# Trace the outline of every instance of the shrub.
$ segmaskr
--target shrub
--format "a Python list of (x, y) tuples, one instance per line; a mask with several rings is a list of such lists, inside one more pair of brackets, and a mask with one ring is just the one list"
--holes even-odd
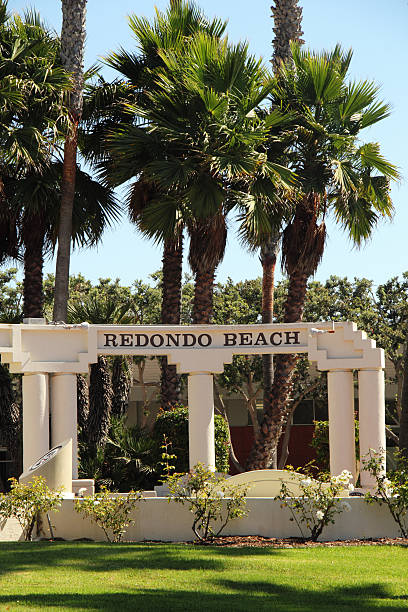
[(301, 489), (301, 494), (296, 496), (292, 493), (286, 483), (281, 484), (280, 494), (274, 498), (281, 501), (281, 507), (286, 507), (290, 509), (292, 516), (290, 520), (295, 521), (301, 533), (302, 537), (306, 539), (302, 527), (303, 523), (309, 531), (310, 535), (309, 539), (316, 541), (322, 533), (324, 528), (329, 524), (334, 524), (334, 517), (345, 510), (350, 512), (351, 506), (345, 500), (341, 501), (335, 498), (346, 488), (352, 491), (354, 487), (351, 483), (352, 474), (345, 469), (339, 476), (332, 477), (329, 481), (317, 480), (307, 477), (298, 483)]
[[(158, 416), (153, 431), (153, 435), (156, 440), (158, 452), (158, 459), (161, 455), (161, 447), (164, 435), (172, 443), (172, 452), (176, 455), (175, 466), (176, 472), (181, 473), (187, 472), (189, 468), (188, 419), (188, 408), (181, 406), (172, 410), (161, 411)], [(228, 426), (224, 419), (219, 415), (215, 415), (215, 445), (216, 467), (218, 472), (227, 473), (229, 469), (229, 445)]]
[[(175, 474), (169, 477), (166, 483), (172, 496), (168, 501), (189, 505), (189, 510), (194, 516), (192, 530), (199, 540), (204, 541), (218, 536), (230, 520), (246, 516), (245, 506), (246, 502), (245, 497), (248, 491), (249, 485), (229, 485), (227, 479), (223, 476), (216, 475), (203, 464), (198, 463), (189, 474)], [(218, 523), (217, 528), (214, 526)]]
[(132, 489), (144, 489), (153, 486), (157, 481), (158, 474), (156, 442), (146, 431), (137, 426), (127, 426), (125, 417), (112, 416), (111, 425), (108, 438), (104, 447), (98, 447), (96, 452), (89, 453), (89, 447), (85, 444), (80, 444), (80, 460), (79, 473), (82, 478), (94, 478), (98, 490), (102, 486), (122, 492), (126, 492)]
[(127, 495), (116, 496), (112, 496), (111, 492), (105, 487), (101, 487), (101, 490), (93, 496), (87, 496), (81, 499), (75, 500), (74, 507), (77, 512), (83, 515), (83, 518), (88, 518), (94, 523), (103, 529), (108, 542), (120, 542), (128, 526), (135, 522), (130, 517), (130, 513), (134, 510), (138, 502), (141, 498), (141, 492), (130, 491)]
[[(317, 462), (321, 470), (322, 471), (328, 474), (330, 473), (330, 464), (329, 441), (329, 421), (314, 421), (314, 431), (311, 446), (316, 450)], [(355, 420), (355, 439), (356, 457), (359, 458), (359, 424), (358, 420)]]
[(26, 541), (31, 541), (33, 529), (37, 517), (52, 510), (56, 510), (61, 504), (62, 490), (53, 490), (48, 487), (43, 477), (33, 477), (33, 480), (27, 484), (20, 483), (14, 478), (10, 479), (11, 486), (10, 492), (5, 495), (1, 493), (0, 500), (0, 518), (5, 519), (13, 517), (17, 519), (23, 530), (24, 537)]
[(374, 495), (370, 491), (364, 496), (368, 504), (377, 503), (380, 505), (386, 505), (392, 517), (398, 526), (402, 537), (408, 537), (408, 523), (407, 519), (408, 497), (408, 459), (400, 454), (396, 454), (396, 468), (387, 476), (384, 471), (382, 456), (372, 450), (363, 459), (363, 470), (368, 471), (376, 480), (377, 489)]

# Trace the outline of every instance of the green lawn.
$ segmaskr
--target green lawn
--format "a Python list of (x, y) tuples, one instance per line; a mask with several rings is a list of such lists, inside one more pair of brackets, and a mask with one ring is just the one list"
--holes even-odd
[(0, 543), (0, 610), (41, 610), (134, 611), (181, 610), (185, 612), (211, 610), (230, 611), (269, 610), (301, 611), (373, 610), (379, 608), (394, 610), (408, 608), (408, 549), (397, 547), (344, 547), (304, 549), (233, 549), (176, 545), (65, 543)]

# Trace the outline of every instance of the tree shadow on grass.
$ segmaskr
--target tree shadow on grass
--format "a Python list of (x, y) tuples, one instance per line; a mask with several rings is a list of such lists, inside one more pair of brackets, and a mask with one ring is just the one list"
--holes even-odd
[(371, 610), (386, 606), (389, 611), (399, 610), (406, 605), (393, 596), (381, 585), (376, 583), (362, 586), (335, 588), (317, 592), (305, 589), (278, 585), (271, 582), (249, 582), (241, 583), (227, 581), (219, 585), (229, 590), (225, 593), (201, 591), (199, 583), (196, 590), (182, 590), (178, 591), (165, 589), (135, 590), (130, 585), (126, 592), (88, 593), (82, 595), (65, 593), (51, 594), (39, 594), (33, 593), (15, 596), (0, 595), (0, 609), (15, 609), (18, 604), (27, 609), (52, 609), (108, 611), (117, 610), (123, 612), (141, 609), (145, 612), (166, 610), (177, 611), (200, 612), (204, 610), (244, 612), (257, 611), (292, 612), (297, 609), (306, 612), (317, 612), (321, 611), (340, 612), (352, 610)]
[[(53, 542), (38, 542), (26, 543), (0, 543), (0, 575), (23, 569), (39, 570), (52, 567), (74, 566), (81, 571), (99, 572), (142, 569), (146, 568), (179, 571), (195, 569), (212, 570), (221, 570), (225, 567), (225, 563), (222, 559), (204, 558), (202, 552), (192, 547), (164, 545), (120, 544)], [(188, 549), (192, 553), (186, 555)]]

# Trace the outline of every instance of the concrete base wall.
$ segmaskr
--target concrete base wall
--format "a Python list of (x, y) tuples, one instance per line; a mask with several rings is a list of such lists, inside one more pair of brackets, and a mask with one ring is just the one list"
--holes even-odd
[[(159, 541), (187, 541), (195, 538), (191, 528), (192, 516), (187, 507), (170, 502), (165, 498), (147, 498), (140, 502), (133, 516), (135, 523), (129, 527), (124, 539), (130, 541), (154, 540)], [(320, 540), (327, 540), (390, 537), (400, 536), (396, 525), (389, 514), (387, 508), (376, 505), (368, 505), (360, 498), (348, 498), (348, 502), (352, 508), (352, 512), (344, 512), (337, 516), (336, 522), (325, 529)], [(298, 537), (300, 533), (295, 523), (290, 521), (290, 513), (288, 509), (281, 509), (279, 500), (261, 498), (249, 498), (247, 502), (248, 516), (231, 522), (224, 531), (224, 535), (260, 535), (266, 537)], [(98, 541), (105, 541), (105, 536), (101, 529), (74, 511), (73, 500), (64, 500), (59, 512), (51, 512), (51, 521), (54, 528), (54, 535), (69, 540), (80, 538), (88, 538)], [(0, 526), (0, 541), (16, 541), (22, 539), (21, 530), (16, 521), (10, 520)], [(45, 535), (49, 536), (47, 525), (44, 520)]]

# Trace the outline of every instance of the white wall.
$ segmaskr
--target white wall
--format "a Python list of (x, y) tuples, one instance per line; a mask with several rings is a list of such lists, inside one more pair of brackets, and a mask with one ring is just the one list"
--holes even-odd
[[(157, 541), (188, 541), (195, 538), (191, 528), (192, 522), (192, 515), (186, 507), (167, 501), (167, 498), (147, 498), (140, 502), (134, 513), (135, 524), (129, 528), (124, 539), (134, 541), (152, 540)], [(385, 508), (377, 505), (367, 505), (362, 498), (348, 498), (347, 502), (351, 505), (352, 511), (343, 513), (337, 516), (335, 524), (327, 527), (320, 540), (390, 537), (397, 537), (399, 533), (396, 525)], [(288, 510), (280, 508), (280, 502), (272, 499), (258, 498), (249, 498), (247, 502), (248, 516), (231, 522), (223, 533), (227, 535), (260, 535), (266, 537), (298, 537), (300, 533), (296, 525), (289, 521), (290, 514)], [(87, 519), (84, 519), (73, 510), (73, 500), (64, 500), (60, 511), (51, 513), (51, 520), (55, 530), (54, 535), (69, 540), (86, 537), (98, 541), (106, 540), (103, 531)], [(7, 521), (6, 525), (0, 526), (0, 541), (21, 539), (21, 532), (14, 521)], [(43, 528), (47, 531), (45, 520)]]

